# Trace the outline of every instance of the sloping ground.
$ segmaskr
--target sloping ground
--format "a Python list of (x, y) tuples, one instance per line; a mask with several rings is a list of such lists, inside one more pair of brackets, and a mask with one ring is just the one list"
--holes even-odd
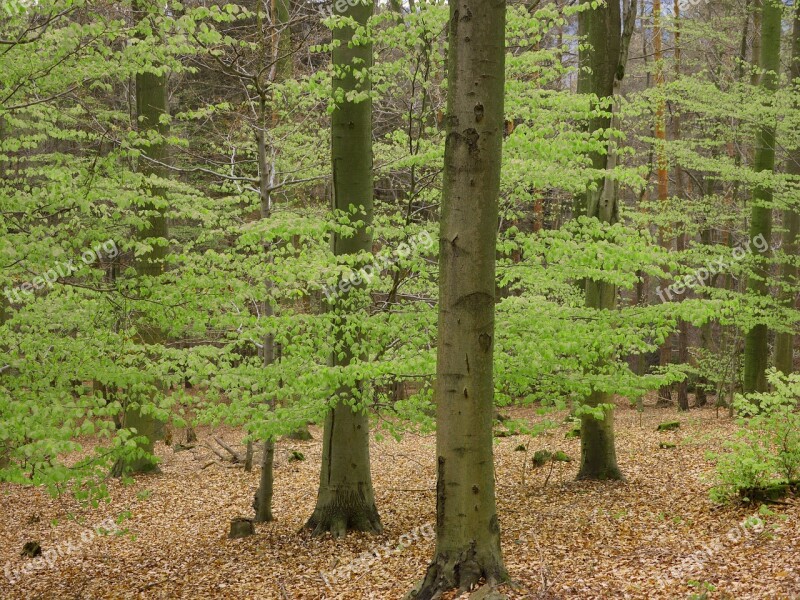
[[(258, 473), (209, 462), (216, 457), (203, 446), (179, 453), (160, 445), (164, 474), (139, 478), (131, 487), (112, 482), (112, 503), (89, 512), (67, 498), (53, 500), (40, 490), (0, 485), (0, 598), (146, 598), (399, 599), (423, 573), (433, 552), (435, 438), (410, 436), (398, 444), (390, 439), (372, 444), (375, 493), (386, 532), (380, 536), (351, 535), (344, 541), (313, 539), (301, 527), (313, 510), (321, 451), (317, 429), (314, 442), (281, 441), (277, 448), (275, 522), (257, 526), (257, 535), (238, 540), (226, 539), (230, 518), (249, 515)], [(674, 409), (647, 408), (643, 416), (624, 406), (617, 411), (618, 461), (628, 479), (625, 483), (574, 482), (578, 460), (527, 469), (523, 486), (523, 460), (538, 449), (563, 450), (577, 460), (579, 440), (564, 438), (567, 424), (536, 439), (519, 436), (498, 439), (496, 449), (498, 501), (506, 566), (519, 587), (508, 591), (510, 598), (685, 598), (694, 593), (699, 598), (800, 598), (800, 500), (790, 499), (752, 527), (740, 526), (756, 508), (717, 508), (707, 499), (712, 467), (704, 455), (735, 429), (726, 416), (717, 417), (712, 407), (680, 416), (682, 426), (676, 431), (656, 433), (657, 423), (677, 418)], [(47, 558), (34, 573), (19, 571), (32, 560), (19, 556), (24, 542), (39, 540)], [(130, 512), (123, 534), (94, 535), (91, 530), (108, 517)], [(238, 433), (220, 428), (213, 433), (238, 448)], [(292, 449), (304, 453), (306, 461), (288, 461)], [(512, 415), (535, 417), (533, 411), (516, 410)], [(661, 441), (676, 443), (677, 448), (659, 449)], [(521, 444), (528, 445), (528, 454), (514, 449)], [(201, 443), (212, 432), (199, 430)]]

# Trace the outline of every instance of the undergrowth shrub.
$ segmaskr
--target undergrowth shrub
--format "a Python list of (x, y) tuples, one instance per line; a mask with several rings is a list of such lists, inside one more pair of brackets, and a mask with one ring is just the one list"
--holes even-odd
[(712, 499), (719, 502), (728, 502), (738, 496), (744, 499), (772, 499), (773, 494), (785, 494), (789, 487), (796, 487), (800, 481), (800, 413), (797, 408), (800, 397), (800, 374), (784, 375), (773, 370), (767, 373), (772, 392), (737, 396), (734, 403), (740, 427), (734, 439), (725, 444), (727, 452), (716, 454), (718, 483), (711, 491)]

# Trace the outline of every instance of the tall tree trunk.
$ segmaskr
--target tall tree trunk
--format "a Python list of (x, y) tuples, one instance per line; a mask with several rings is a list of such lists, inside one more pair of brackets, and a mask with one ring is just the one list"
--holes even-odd
[[(800, 234), (800, 211), (795, 207), (784, 210), (782, 214), (783, 220), (782, 247), (785, 257), (781, 267), (781, 281), (782, 289), (780, 295), (782, 303), (787, 307), (795, 307), (797, 295), (798, 269), (791, 261), (798, 255), (798, 234)], [(791, 374), (794, 370), (793, 350), (794, 346), (794, 334), (790, 332), (782, 332), (776, 335), (775, 362), (776, 368), (786, 374)], [(796, 97), (800, 99), (800, 49), (800, 7), (796, 3), (792, 37), (792, 60), (789, 71), (790, 85), (794, 87)], [(788, 174), (800, 178), (800, 149), (795, 148), (788, 157), (786, 168)], [(800, 111), (800, 103), (796, 103), (795, 110)], [(797, 181), (792, 185), (799, 186)]]
[[(271, 0), (271, 16), (272, 32), (270, 43), (274, 68), (269, 76), (272, 81), (284, 81), (292, 76), (292, 56), (289, 7), (288, 0)], [(272, 202), (272, 181), (274, 169), (269, 159), (266, 134), (267, 122), (267, 102), (269, 90), (260, 90), (259, 116), (260, 122), (256, 134), (259, 174), (259, 192), (261, 203), (261, 219), (267, 219), (271, 216)], [(274, 463), (275, 441), (273, 436), (264, 441), (259, 486), (254, 498), (255, 522), (269, 522), (273, 520), (272, 506), (274, 483)], [(276, 348), (274, 335), (270, 332), (264, 337), (262, 353), (263, 362), (265, 369), (276, 361)], [(274, 314), (274, 307), (268, 298), (263, 305), (263, 316), (268, 322)], [(273, 106), (269, 126), (276, 127), (278, 123), (278, 116)], [(268, 292), (272, 287), (272, 281), (266, 283)], [(248, 445), (248, 450), (252, 449), (252, 440)], [(268, 259), (270, 250), (265, 248)], [(271, 402), (273, 409), (275, 403)]]
[[(674, 0), (674, 23), (675, 31), (674, 36), (675, 46), (674, 55), (676, 80), (681, 77), (680, 16), (680, 0)], [(689, 359), (688, 344), (689, 325), (685, 320), (681, 319), (678, 326), (678, 360), (680, 364), (686, 365)], [(679, 411), (689, 411), (688, 392), (688, 386), (685, 378), (677, 384), (677, 402)], [(675, 195), (679, 200), (683, 200), (684, 190), (684, 174), (681, 165), (676, 163), (675, 168)], [(673, 116), (673, 140), (678, 141), (681, 137), (681, 122), (680, 107)], [(680, 254), (686, 250), (687, 242), (687, 233), (679, 232), (676, 242), (676, 249)], [(680, 296), (682, 301), (685, 296)]]
[[(667, 163), (664, 145), (666, 138), (665, 115), (665, 106), (663, 101), (659, 100), (655, 116), (656, 157), (657, 191), (659, 203), (663, 205), (667, 202), (669, 193)], [(662, 7), (660, 0), (654, 0), (652, 5), (653, 25), (653, 48), (655, 72), (653, 80), (656, 88), (664, 87), (663, 57)], [(673, 335), (668, 335), (661, 346), (659, 353), (659, 366), (663, 368), (672, 362)], [(670, 385), (664, 385), (658, 391), (659, 404), (672, 404), (672, 391)], [(669, 231), (662, 227), (658, 233), (659, 243), (665, 248), (671, 251), (672, 245)], [(661, 286), (666, 287), (669, 281), (661, 280)]]
[[(332, 242), (334, 254), (338, 256), (370, 251), (372, 247), (370, 227), (373, 213), (372, 144), (372, 103), (368, 98), (355, 102), (346, 98), (347, 93), (357, 90), (368, 93), (370, 89), (369, 76), (359, 78), (372, 64), (372, 44), (362, 40), (355, 46), (351, 41), (355, 30), (349, 26), (334, 29), (333, 38), (340, 45), (333, 47), (332, 58), (336, 74), (333, 83), (333, 94), (337, 101), (332, 117), (332, 155), (334, 207), (349, 214), (354, 211), (353, 219), (364, 222), (350, 238), (334, 234)], [(317, 535), (330, 531), (334, 537), (341, 537), (349, 530), (380, 532), (382, 528), (375, 503), (370, 471), (369, 448), (369, 420), (365, 410), (355, 410), (340, 398), (325, 417), (321, 474), (316, 508), (306, 525)], [(336, 350), (331, 358), (333, 365), (347, 366), (354, 357), (343, 335), (349, 311), (356, 311), (351, 294), (341, 294), (334, 302), (333, 310), (337, 313), (337, 347), (344, 356), (338, 357)], [(352, 18), (358, 26), (365, 27), (373, 11), (372, 2), (365, 4), (348, 5), (343, 16)], [(339, 398), (350, 392), (340, 389)]]
[[(581, 12), (579, 16), (579, 28), (587, 32), (586, 47), (581, 49), (580, 63), (589, 67), (591, 74), (589, 91), (602, 98), (611, 99), (612, 109), (608, 122), (610, 128), (620, 127), (615, 97), (619, 93), (626, 66), (629, 46), (634, 27), (636, 14), (636, 3), (625, 3), (625, 22), (623, 27), (620, 5), (617, 0), (612, 0), (591, 10)], [(621, 479), (622, 475), (617, 465), (614, 435), (614, 417), (610, 395), (600, 390), (593, 390), (584, 402), (590, 407), (605, 407), (602, 420), (587, 414), (581, 416), (581, 461), (578, 479)], [(616, 183), (606, 175), (597, 190), (587, 192), (586, 215), (607, 223), (617, 222), (618, 214), (618, 191)], [(587, 307), (603, 310), (616, 310), (617, 287), (604, 281), (588, 279), (585, 283), (585, 302)], [(617, 154), (615, 143), (609, 139), (608, 152), (601, 157), (601, 168), (611, 171), (616, 167)]]
[[(760, 85), (764, 92), (771, 95), (777, 90), (780, 59), (782, 15), (781, 5), (772, 0), (764, 0), (761, 17), (761, 50), (759, 64), (761, 70)], [(768, 329), (766, 324), (760, 323), (747, 330), (745, 339), (744, 362), (744, 393), (761, 392), (767, 389), (765, 372), (768, 365)], [(756, 186), (753, 193), (749, 234), (751, 241), (761, 236), (769, 243), (772, 230), (772, 189), (770, 184)], [(756, 172), (773, 172), (775, 159), (775, 121), (761, 125), (758, 135), (754, 164)], [(769, 296), (769, 251), (754, 255), (755, 267), (748, 280), (748, 292), (760, 296)]]
[[(139, 72), (135, 76), (136, 94), (136, 108), (139, 132), (144, 137), (151, 133), (157, 136), (142, 149), (144, 156), (139, 160), (138, 171), (145, 176), (166, 177), (166, 168), (159, 164), (168, 161), (168, 149), (164, 140), (169, 132), (169, 125), (162, 121), (162, 116), (168, 115), (167, 78), (165, 73)], [(168, 229), (164, 199), (165, 191), (157, 185), (148, 184), (151, 200), (146, 201), (140, 209), (147, 214), (145, 226), (138, 232), (137, 237), (152, 247), (141, 256), (136, 266), (137, 276), (156, 277), (165, 272), (165, 261), (168, 250), (164, 242), (168, 237)], [(135, 429), (140, 440), (138, 448), (152, 457), (155, 442), (162, 430), (162, 424), (152, 416), (145, 413), (137, 406), (126, 405), (121, 425), (127, 429)], [(111, 472), (117, 477), (125, 473), (143, 473), (157, 470), (157, 465), (151, 458), (143, 457), (129, 462), (118, 461)], [(159, 10), (157, 5), (152, 4), (147, 0), (136, 0), (133, 7), (138, 21), (151, 19), (151, 13)], [(157, 344), (163, 341), (161, 332), (156, 328), (150, 328), (139, 332), (141, 340), (148, 344)]]
[[(585, 6), (578, 19), (578, 33), (584, 41), (579, 48), (577, 94), (594, 94), (601, 102), (613, 96), (614, 79), (619, 65), (621, 15), (617, 0), (616, 8), (601, 6), (594, 9), (587, 5), (593, 4), (593, 0), (581, 0), (581, 4)], [(610, 111), (602, 110), (588, 121), (588, 132), (608, 131), (611, 123)], [(593, 200), (589, 197), (594, 193), (588, 190), (585, 194), (576, 195), (573, 213), (578, 216), (587, 214), (587, 205)], [(607, 154), (603, 152), (593, 152), (589, 154), (593, 169), (600, 172), (606, 168)], [(597, 179), (603, 179), (600, 174)], [(598, 186), (602, 187), (601, 180)], [(595, 194), (599, 196), (599, 190)]]
[[(707, 320), (700, 326), (700, 345), (704, 358), (708, 356), (712, 351), (712, 345), (714, 320)], [(695, 393), (695, 403), (696, 407), (704, 407), (707, 403), (708, 379), (705, 375), (701, 375), (696, 382)], [(711, 246), (712, 238), (712, 229), (705, 227), (700, 231), (701, 243), (705, 246)], [(710, 198), (714, 193), (714, 183), (712, 177), (706, 177), (704, 188), (704, 199)], [(714, 287), (717, 277), (715, 274), (711, 278), (710, 285)], [(701, 297), (708, 298), (708, 294), (702, 294)], [(718, 396), (717, 401), (721, 400)]]
[(428, 600), (449, 589), (468, 590), (483, 577), (490, 587), (507, 578), (500, 547), (500, 530), (495, 501), (492, 426), (495, 289), (495, 261), (501, 157), (504, 120), (505, 3), (480, 0), (450, 0), (447, 119), (440, 235), (439, 315), (435, 395), (437, 402), (437, 515), (435, 556), (415, 597)]
[[(764, 3), (772, 0), (752, 0), (753, 39), (752, 46), (752, 59), (753, 67), (760, 66), (761, 62), (763, 27), (762, 23)], [(755, 86), (759, 84), (760, 78), (760, 74), (758, 70), (754, 68), (751, 74), (751, 85)]]

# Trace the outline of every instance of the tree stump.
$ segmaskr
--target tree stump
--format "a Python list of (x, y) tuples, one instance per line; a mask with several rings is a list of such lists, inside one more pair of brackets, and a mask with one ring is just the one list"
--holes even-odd
[(230, 539), (237, 539), (247, 537), (255, 533), (254, 523), (253, 519), (240, 517), (240, 518), (231, 519), (230, 530), (228, 537)]

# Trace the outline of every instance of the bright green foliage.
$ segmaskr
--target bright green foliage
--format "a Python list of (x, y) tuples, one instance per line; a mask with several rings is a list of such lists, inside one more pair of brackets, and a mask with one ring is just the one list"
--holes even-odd
[(767, 375), (768, 381), (774, 392), (737, 396), (735, 406), (740, 416), (738, 421), (741, 428), (736, 435), (736, 439), (727, 443), (728, 452), (717, 456), (717, 468), (720, 484), (712, 490), (712, 498), (722, 502), (738, 494), (780, 484), (796, 484), (800, 478), (800, 413), (797, 409), (797, 399), (800, 395), (800, 376), (793, 374), (787, 377), (772, 369)]
[[(133, 26), (129, 2), (39, 0), (17, 15), (1, 16), (3, 37), (30, 43), (0, 46), (0, 293), (72, 261), (78, 269), (33, 293), (0, 300), (0, 478), (94, 496), (115, 459), (136, 459), (135, 432), (115, 428), (122, 402), (141, 403), (143, 411), (180, 428), (190, 422), (241, 426), (243, 440), (276, 437), (322, 419), (342, 388), (353, 407), (368, 412), (385, 434), (431, 429), (432, 379), (435, 371), (438, 231), (443, 156), (447, 8), (440, 2), (419, 2), (411, 15), (380, 10), (361, 33), (374, 46), (375, 64), (371, 67), (375, 193), (371, 251), (335, 258), (329, 237), (353, 235), (353, 215), (332, 212), (328, 195), (331, 97), (330, 27), (314, 29), (316, 47), (301, 50), (292, 78), (269, 84), (267, 76), (245, 83), (224, 73), (234, 56), (250, 71), (258, 71), (270, 19), (239, 7), (169, 3), (169, 11), (153, 21)], [(755, 269), (754, 252), (733, 260), (733, 249), (747, 242), (746, 206), (756, 186), (770, 187), (775, 210), (800, 205), (797, 176), (754, 171), (750, 153), (762, 122), (776, 122), (777, 165), (800, 146), (797, 94), (782, 81), (769, 101), (739, 73), (736, 35), (743, 15), (736, 6), (713, 22), (689, 17), (681, 25), (683, 47), (708, 49), (720, 61), (712, 72), (701, 54), (685, 52), (681, 77), (657, 89), (623, 85), (620, 131), (586, 132), (585, 124), (608, 112), (607, 103), (573, 92), (576, 6), (508, 4), (507, 15), (506, 96), (497, 262), (495, 397), (499, 405), (539, 404), (538, 411), (579, 404), (592, 389), (633, 399), (688, 374), (705, 378), (710, 390), (732, 393), (740, 379), (742, 334), (760, 322), (774, 332), (794, 330), (798, 312), (769, 297), (746, 292), (745, 282)], [(671, 170), (679, 164), (692, 182), (686, 195), (658, 205), (648, 200), (652, 113), (661, 100), (682, 117), (682, 138), (664, 143)], [(139, 133), (130, 106), (130, 82), (141, 72), (169, 73), (171, 115), (167, 139)], [(655, 351), (681, 320), (711, 328), (710, 343), (692, 351), (692, 364), (636, 375), (627, 359)], [(619, 220), (612, 224), (572, 216), (573, 198), (605, 176), (620, 184)], [(273, 207), (270, 219), (261, 219), (254, 133), (260, 86), (270, 91), (265, 107)], [(690, 291), (682, 303), (633, 296), (643, 280), (681, 280), (722, 259), (727, 266)], [(330, 311), (326, 294), (370, 263), (377, 269), (348, 300), (363, 308), (343, 325)], [(170, 238), (133, 241), (145, 224), (153, 186), (163, 191)], [(576, 281), (605, 281), (618, 289), (616, 310), (588, 309)], [(165, 140), (173, 168), (166, 177), (144, 176), (138, 167), (145, 149)], [(136, 280), (134, 264), (155, 245), (169, 247), (166, 272)], [(609, 138), (618, 142), (617, 166), (610, 172), (594, 169), (588, 155), (606, 151)], [(689, 237), (685, 252), (669, 252), (658, 244), (655, 229)], [(257, 347), (271, 332), (281, 358), (265, 369)], [(334, 348), (359, 358), (344, 366), (328, 366)], [(157, 328), (170, 343), (145, 343), (137, 333)], [(66, 10), (44, 30), (26, 31), (30, 22)], [(642, 61), (635, 61), (624, 81), (644, 82)], [(508, 429), (536, 434), (553, 423), (537, 428), (515, 424)], [(772, 264), (796, 260), (774, 247)], [(94, 248), (97, 259), (85, 265), (80, 254)], [(770, 290), (784, 289), (770, 274)], [(344, 342), (335, 348), (337, 327)]]

